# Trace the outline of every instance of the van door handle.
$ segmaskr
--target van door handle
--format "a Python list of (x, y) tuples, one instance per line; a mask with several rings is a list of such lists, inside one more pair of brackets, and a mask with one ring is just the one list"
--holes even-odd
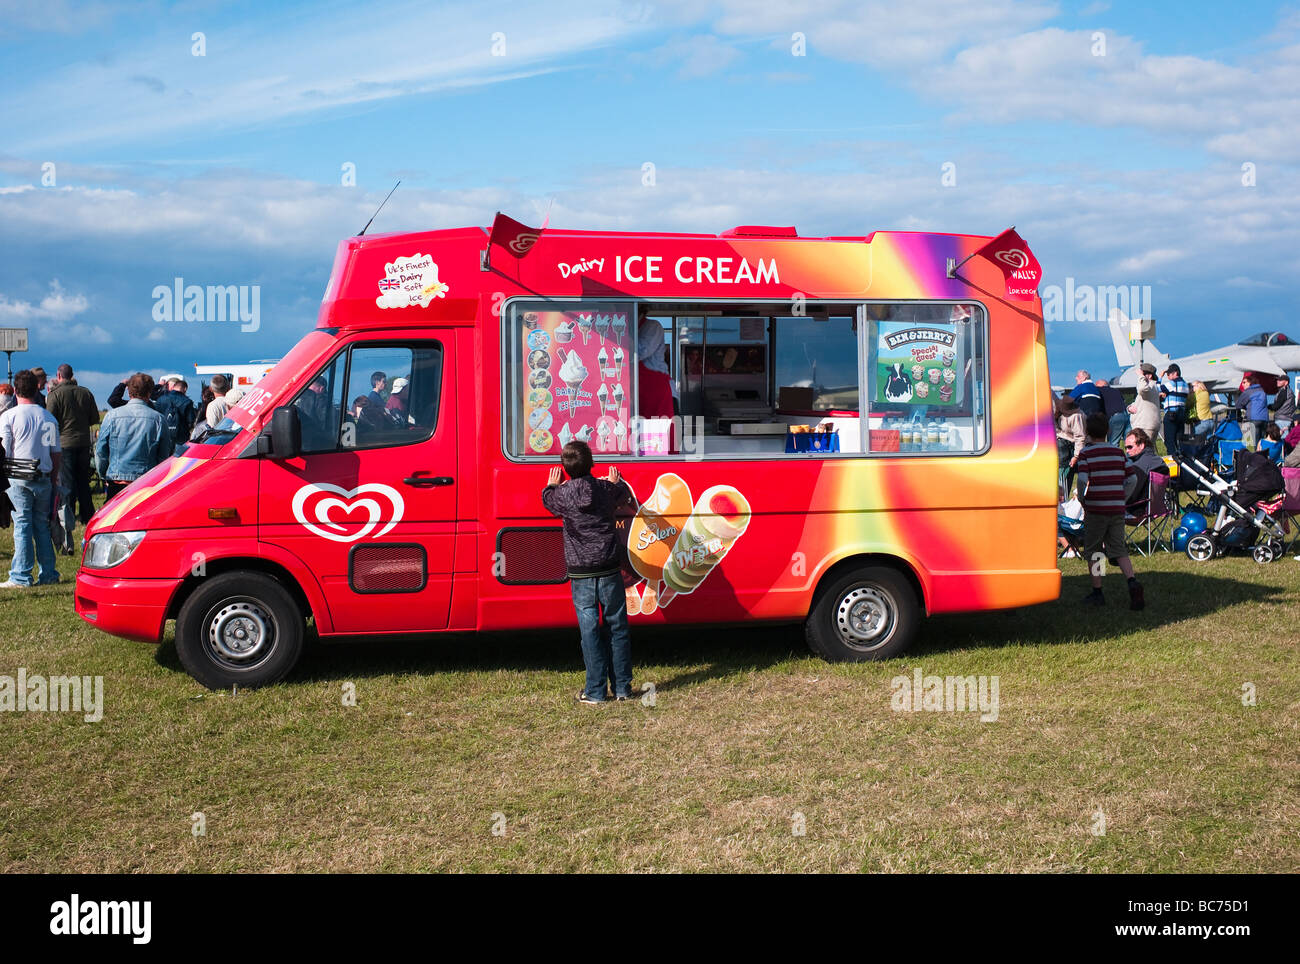
[(454, 484), (454, 478), (445, 476), (439, 477), (416, 476), (405, 478), (404, 483), (411, 486), (424, 488), (442, 486), (446, 486)]

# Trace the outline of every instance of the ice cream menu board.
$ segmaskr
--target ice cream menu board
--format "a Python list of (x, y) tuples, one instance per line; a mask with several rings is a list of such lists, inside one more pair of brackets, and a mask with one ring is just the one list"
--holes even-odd
[(900, 323), (880, 322), (878, 328), (876, 384), (876, 401), (895, 404), (912, 404), (936, 406), (952, 405), (960, 402), (963, 383), (964, 359), (955, 325), (911, 322)]
[(521, 318), (524, 359), (523, 391), (527, 450), (534, 454), (557, 454), (572, 439), (586, 441), (594, 453), (628, 453), (632, 382), (630, 370), (634, 361), (633, 330), (627, 309), (585, 302), (580, 309), (565, 311), (524, 311)]

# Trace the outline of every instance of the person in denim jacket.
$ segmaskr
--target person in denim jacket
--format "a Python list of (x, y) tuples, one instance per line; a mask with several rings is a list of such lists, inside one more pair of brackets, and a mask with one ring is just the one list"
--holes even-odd
[(148, 374), (138, 373), (127, 380), (129, 399), (126, 405), (111, 410), (104, 417), (95, 447), (96, 466), (101, 478), (105, 480), (107, 498), (111, 499), (133, 481), (171, 456), (174, 447), (173, 438), (162, 415), (151, 406), (148, 400), (154, 387), (153, 379)]

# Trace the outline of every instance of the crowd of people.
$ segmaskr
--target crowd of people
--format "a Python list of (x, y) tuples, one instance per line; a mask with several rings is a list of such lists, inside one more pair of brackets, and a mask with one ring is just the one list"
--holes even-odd
[(188, 383), (179, 375), (166, 376), (157, 385), (150, 375), (138, 372), (121, 381), (109, 395), (107, 412), (102, 415), (92, 392), (77, 382), (70, 364), (61, 364), (51, 381), (42, 367), (16, 372), (11, 383), (0, 384), (0, 444), (7, 487), (0, 492), (0, 526), (13, 526), (15, 550), (7, 579), (0, 588), (23, 588), (57, 582), (56, 554), (71, 555), (80, 551), (74, 536), (78, 522), (83, 528), (95, 511), (92, 499), (92, 476), (98, 474), (108, 500), (170, 456), (174, 449), (219, 422), (241, 395), (219, 374), (204, 389), (201, 407), (188, 397)]
[(1141, 430), (1153, 451), (1157, 441), (1163, 441), (1167, 453), (1174, 457), (1182, 456), (1182, 441), (1189, 427), (1195, 436), (1207, 436), (1215, 426), (1214, 404), (1218, 403), (1238, 412), (1244, 448), (1264, 452), (1278, 464), (1300, 465), (1300, 453), (1292, 457), (1300, 440), (1300, 430), (1295, 423), (1295, 398), (1287, 378), (1275, 379), (1270, 391), (1264, 384), (1266, 376), (1248, 373), (1243, 377), (1235, 404), (1228, 406), (1226, 396), (1213, 397), (1203, 381), (1185, 382), (1177, 364), (1170, 364), (1159, 377), (1155, 365), (1142, 363), (1134, 401), (1127, 404), (1121, 392), (1103, 379), (1094, 380), (1086, 369), (1077, 372), (1075, 388), (1054, 400), (1060, 466), (1060, 482), (1068, 494), (1075, 474), (1075, 465), (1085, 440), (1084, 422), (1094, 411), (1105, 415), (1108, 426), (1107, 440), (1118, 448), (1132, 430)]
[[(1129, 577), (1134, 609), (1145, 605), (1121, 539), (1124, 517), (1140, 518), (1147, 513), (1152, 474), (1171, 475), (1171, 465), (1158, 453), (1157, 442), (1163, 441), (1167, 454), (1180, 458), (1189, 428), (1193, 436), (1208, 436), (1216, 426), (1215, 404), (1223, 405), (1222, 411), (1238, 411), (1244, 449), (1262, 452), (1281, 466), (1300, 467), (1300, 425), (1295, 422), (1295, 398), (1287, 378), (1276, 379), (1271, 392), (1265, 388), (1265, 376), (1246, 373), (1234, 406), (1224, 396), (1212, 397), (1204, 381), (1185, 382), (1177, 364), (1170, 364), (1158, 377), (1155, 365), (1142, 363), (1134, 402), (1127, 403), (1120, 391), (1103, 379), (1094, 380), (1086, 369), (1076, 373), (1074, 389), (1053, 398), (1058, 452), (1058, 491), (1062, 515), (1084, 519), (1080, 555), (1091, 560), (1101, 551)], [(1099, 573), (1093, 572), (1094, 593), (1084, 600), (1092, 605), (1101, 602)]]

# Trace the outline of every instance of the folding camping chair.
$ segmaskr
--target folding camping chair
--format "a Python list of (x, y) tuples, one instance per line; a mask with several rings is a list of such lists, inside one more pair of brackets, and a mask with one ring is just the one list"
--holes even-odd
[(1279, 512), (1285, 527), (1289, 529), (1289, 540), (1285, 550), (1287, 554), (1292, 554), (1300, 543), (1300, 468), (1290, 467), (1283, 467), (1281, 471), (1285, 488), (1284, 500)]
[(1138, 511), (1125, 514), (1125, 542), (1138, 554), (1148, 556), (1158, 549), (1169, 551), (1168, 534), (1175, 512), (1169, 477), (1161, 473), (1153, 472), (1148, 476), (1148, 497), (1146, 501), (1137, 503), (1131, 508)]
[(1215, 458), (1216, 463), (1213, 467), (1219, 474), (1227, 478), (1232, 478), (1234, 473), (1234, 461), (1235, 453), (1245, 449), (1244, 443), (1239, 439), (1224, 439), (1219, 442), (1216, 448)]

